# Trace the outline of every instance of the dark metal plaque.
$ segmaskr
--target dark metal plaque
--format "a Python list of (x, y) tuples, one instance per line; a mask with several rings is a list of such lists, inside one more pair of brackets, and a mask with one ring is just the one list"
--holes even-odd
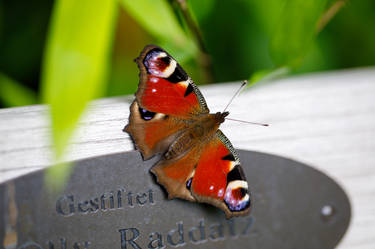
[(157, 159), (143, 162), (138, 152), (129, 152), (88, 159), (76, 162), (71, 177), (64, 190), (55, 195), (45, 187), (43, 182), (44, 170), (1, 184), (0, 189), (0, 248), (37, 249), (85, 249), (171, 248), (177, 247), (188, 248), (230, 248), (293, 249), (308, 248), (330, 249), (334, 248), (346, 231), (350, 220), (350, 205), (346, 194), (333, 180), (322, 173), (304, 164), (274, 155), (239, 150), (242, 165), (247, 177), (253, 200), (253, 208), (249, 216), (227, 220), (221, 210), (208, 205), (179, 200), (167, 200), (165, 191), (157, 184), (148, 170)]

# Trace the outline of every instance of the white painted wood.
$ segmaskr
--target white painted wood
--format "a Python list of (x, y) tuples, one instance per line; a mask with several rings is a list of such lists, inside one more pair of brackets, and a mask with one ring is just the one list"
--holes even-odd
[[(229, 109), (232, 118), (271, 123), (270, 127), (253, 126), (226, 120), (221, 128), (237, 148), (271, 153), (298, 160), (313, 166), (326, 173), (340, 183), (349, 194), (353, 207), (353, 218), (348, 232), (338, 248), (343, 249), (373, 249), (375, 244), (375, 68), (366, 68), (293, 77), (257, 86), (243, 92), (233, 103)], [(46, 106), (39, 105), (0, 110), (0, 182), (46, 167), (52, 162), (48, 110)], [(128, 107), (133, 97), (100, 99), (91, 103), (89, 109), (79, 124), (79, 128), (71, 144), (66, 160), (72, 160), (131, 150), (133, 146), (127, 135), (121, 131), (126, 123), (129, 112)], [(201, 88), (212, 112), (221, 111), (240, 84), (217, 84)]]

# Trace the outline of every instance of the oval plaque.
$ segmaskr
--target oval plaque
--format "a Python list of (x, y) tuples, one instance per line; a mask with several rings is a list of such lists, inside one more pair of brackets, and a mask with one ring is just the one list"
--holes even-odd
[(239, 150), (241, 160), (249, 185), (253, 200), (253, 207), (250, 216), (226, 220), (223, 212), (215, 207), (176, 199), (168, 200), (165, 192), (156, 182), (148, 170), (157, 160), (143, 161), (138, 152), (128, 152), (87, 159), (75, 162), (72, 174), (64, 190), (57, 194), (47, 190), (43, 183), (44, 171), (39, 171), (2, 184), (0, 188), (0, 248), (37, 249), (88, 249), (169, 248), (181, 247), (190, 248), (236, 248), (289, 249), (294, 248), (331, 249), (335, 247), (345, 233), (350, 220), (350, 205), (346, 194), (331, 178), (307, 165), (288, 159), (273, 155)]

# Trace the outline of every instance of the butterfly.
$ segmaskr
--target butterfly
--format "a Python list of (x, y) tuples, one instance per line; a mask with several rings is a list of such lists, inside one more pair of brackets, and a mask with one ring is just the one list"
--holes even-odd
[(149, 159), (157, 154), (161, 155), (160, 159), (150, 170), (156, 177), (158, 183), (166, 189), (169, 199), (178, 198), (194, 202), (208, 203), (223, 210), (227, 218), (249, 214), (251, 202), (248, 185), (237, 154), (230, 141), (218, 128), (224, 121), (229, 112), (210, 113), (205, 100), (197, 86), (172, 56), (160, 47), (153, 45), (149, 45), (144, 48), (139, 57), (135, 59), (140, 71), (140, 81), (135, 99), (130, 106), (129, 122), (124, 129), (131, 137), (145, 160)]

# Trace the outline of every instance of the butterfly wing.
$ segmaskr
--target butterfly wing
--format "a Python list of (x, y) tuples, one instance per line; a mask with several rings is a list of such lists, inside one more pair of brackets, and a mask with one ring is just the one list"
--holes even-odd
[(134, 141), (136, 146), (141, 152), (144, 159), (147, 160), (157, 153), (160, 153), (165, 151), (176, 137), (180, 134), (182, 130), (186, 128), (186, 124), (175, 118), (162, 113), (158, 113), (150, 112), (140, 107), (136, 99), (132, 104), (130, 108), (129, 124), (125, 127), (125, 131), (129, 133)]
[[(250, 198), (246, 180), (241, 168), (237, 154), (228, 140), (220, 130), (209, 132), (211, 135), (198, 140), (189, 138), (189, 129), (196, 128), (192, 126), (192, 120), (198, 120), (204, 114), (208, 115), (209, 111), (205, 101), (197, 87), (183, 69), (169, 54), (159, 47), (151, 45), (146, 46), (136, 61), (140, 70), (140, 82), (136, 97), (131, 106), (131, 111), (128, 125), (124, 128), (132, 137), (136, 145), (146, 160), (157, 153), (165, 153), (173, 142), (174, 148), (178, 148), (179, 153), (170, 158), (166, 155), (150, 170), (156, 175), (158, 182), (166, 188), (170, 198), (180, 198), (195, 201), (209, 203), (222, 209), (228, 217), (246, 214), (250, 208)], [(189, 141), (194, 143), (189, 145), (185, 143), (176, 145), (176, 141)], [(180, 146), (185, 146), (182, 150)]]
[(207, 105), (201, 93), (190, 77), (186, 73), (178, 63), (164, 50), (154, 45), (147, 45), (136, 60), (140, 71), (140, 82), (138, 90), (136, 94), (136, 99), (140, 107), (152, 112), (161, 113), (186, 118), (193, 114), (210, 113)]
[(199, 153), (200, 147), (196, 146), (186, 154), (176, 158), (168, 160), (164, 159), (161, 160), (155, 165), (150, 170), (157, 178), (158, 183), (160, 184), (167, 190), (169, 199), (178, 198), (185, 199), (191, 201), (196, 201), (192, 194), (190, 190), (191, 183), (190, 179), (194, 176), (195, 168), (199, 158)]
[(170, 198), (179, 198), (211, 204), (223, 210), (228, 218), (235, 216), (243, 215), (248, 213), (250, 209), (250, 198), (247, 181), (240, 165), (239, 159), (236, 152), (230, 142), (219, 129), (214, 136), (207, 142), (195, 147), (188, 153), (177, 160), (162, 160), (150, 170), (157, 176), (158, 182), (165, 187), (168, 192)]
[(165, 152), (169, 145), (188, 125), (188, 121), (192, 116), (209, 112), (207, 105), (200, 91), (191, 79), (176, 61), (165, 51), (159, 47), (152, 45), (147, 45), (136, 60), (140, 71), (140, 81), (135, 100), (132, 104), (130, 109), (129, 124), (124, 128), (132, 137), (135, 143), (145, 159), (147, 159), (158, 153)]
[(216, 135), (204, 149), (197, 164), (194, 176), (192, 180), (191, 189), (192, 194), (197, 201), (211, 204), (223, 210), (228, 218), (246, 214), (250, 211), (250, 197), (248, 189), (248, 185), (244, 174), (240, 164), (239, 158), (231, 143), (219, 129), (216, 134)]

